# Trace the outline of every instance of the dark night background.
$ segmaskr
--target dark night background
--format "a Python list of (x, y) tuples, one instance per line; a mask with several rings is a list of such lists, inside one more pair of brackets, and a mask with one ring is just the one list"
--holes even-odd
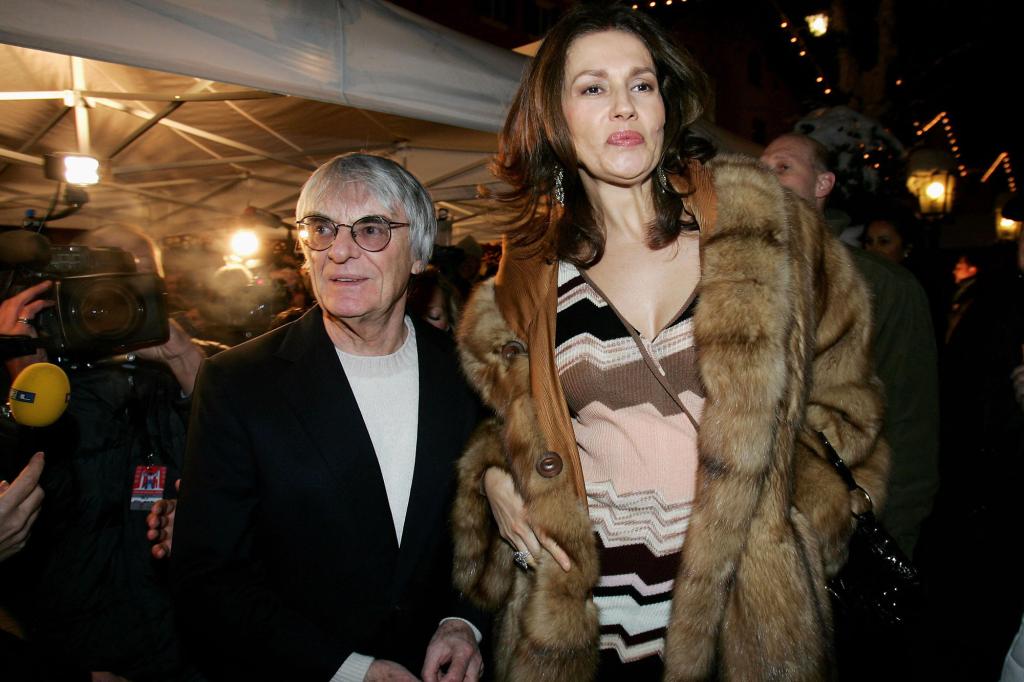
[[(915, 135), (915, 122), (922, 126), (942, 111), (947, 112), (966, 176), (958, 178), (954, 215), (946, 218), (936, 240), (949, 247), (976, 246), (993, 240), (992, 206), (1009, 194), (1009, 181), (1001, 165), (984, 185), (979, 181), (1001, 152), (1008, 152), (1013, 173), (1024, 160), (1024, 141), (1016, 95), (1020, 80), (1019, 4), (989, 0), (966, 3), (943, 0), (675, 0), (670, 5), (660, 0), (652, 8), (649, 0), (635, 4), (674, 32), (713, 79), (715, 91), (711, 117), (718, 127), (762, 145), (817, 108), (845, 105), (880, 122), (909, 150), (919, 143), (953, 153), (941, 123), (922, 136)], [(511, 49), (538, 39), (571, 2), (462, 0), (445, 3), (400, 0), (397, 4), (461, 32)], [(896, 196), (904, 194), (905, 157), (886, 158), (888, 150), (878, 158), (888, 179), (882, 193)], [(803, 17), (821, 11), (832, 18), (827, 35), (811, 37)], [(854, 197), (849, 203), (855, 207), (863, 197)]]

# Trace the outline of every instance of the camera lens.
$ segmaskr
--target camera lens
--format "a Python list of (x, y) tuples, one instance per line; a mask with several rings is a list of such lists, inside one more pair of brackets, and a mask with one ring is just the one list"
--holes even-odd
[(135, 330), (144, 311), (143, 306), (136, 293), (116, 282), (99, 282), (82, 293), (75, 311), (77, 322), (85, 333), (95, 338), (118, 338), (126, 335)]

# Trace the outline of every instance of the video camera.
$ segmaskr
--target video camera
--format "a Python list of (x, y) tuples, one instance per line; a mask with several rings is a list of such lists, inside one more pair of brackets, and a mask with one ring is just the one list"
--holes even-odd
[(52, 280), (55, 286), (45, 295), (55, 301), (55, 305), (40, 311), (34, 323), (39, 335), (39, 341), (54, 361), (89, 361), (167, 342), (169, 336), (166, 293), (162, 280), (154, 274), (137, 272), (133, 256), (118, 248), (92, 248), (80, 245), (54, 246), (43, 236), (25, 229), (0, 234), (0, 291), (5, 299), (41, 281)]

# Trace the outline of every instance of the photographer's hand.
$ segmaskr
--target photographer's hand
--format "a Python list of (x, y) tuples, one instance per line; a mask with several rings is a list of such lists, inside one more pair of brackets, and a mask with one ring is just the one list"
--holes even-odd
[[(163, 559), (170, 555), (173, 543), (174, 522), (175, 518), (177, 499), (162, 499), (154, 503), (146, 519), (147, 525), (147, 539), (153, 543), (151, 550), (152, 556), (156, 559)], [(175, 481), (175, 489), (180, 490), (181, 478)]]
[[(16, 294), (0, 302), (0, 335), (5, 335), (37, 337), (36, 329), (31, 323), (40, 311), (55, 304), (52, 300), (37, 298), (52, 287), (52, 281), (43, 281)], [(45, 362), (47, 358), (45, 351), (38, 348), (34, 354), (10, 359), (5, 362), (12, 382), (25, 367), (38, 362)]]
[(166, 364), (174, 374), (183, 392), (190, 396), (194, 388), (195, 379), (204, 355), (178, 323), (173, 320), (169, 320), (170, 337), (168, 341), (161, 345), (143, 349), (136, 352), (137, 357), (148, 360)]

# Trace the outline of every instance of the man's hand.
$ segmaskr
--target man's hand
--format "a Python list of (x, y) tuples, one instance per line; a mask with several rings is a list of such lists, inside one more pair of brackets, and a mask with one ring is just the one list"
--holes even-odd
[(0, 563), (24, 548), (29, 537), (31, 529), (40, 511), (44, 493), (38, 482), (44, 467), (44, 455), (40, 452), (35, 454), (13, 483), (9, 484), (5, 481), (0, 481)]
[(168, 341), (160, 345), (141, 349), (135, 352), (138, 357), (149, 360), (169, 364), (191, 352), (194, 348), (190, 337), (176, 321), (168, 319), (169, 335)]
[(175, 320), (168, 320), (169, 326), (169, 340), (162, 345), (136, 350), (136, 356), (142, 359), (163, 363), (169, 367), (177, 379), (180, 386), (186, 395), (190, 395), (194, 389), (195, 379), (204, 356), (181, 326)]
[(424, 682), (476, 682), (480, 679), (483, 668), (483, 660), (473, 630), (464, 622), (457, 619), (450, 619), (441, 623), (428, 645), (422, 673)]
[(54, 301), (36, 298), (53, 286), (51, 281), (42, 281), (0, 302), (0, 335), (24, 335), (36, 337), (35, 328), (30, 323), (42, 309), (54, 305)]
[(403, 666), (397, 663), (385, 660), (378, 659), (373, 661), (363, 678), (364, 682), (418, 682), (418, 679)]
[[(163, 499), (155, 502), (146, 518), (147, 528), (147, 539), (154, 543), (151, 548), (152, 556), (156, 559), (162, 559), (170, 556), (172, 548), (174, 523), (177, 499)], [(177, 479), (175, 483), (175, 491), (180, 491), (181, 479)]]

